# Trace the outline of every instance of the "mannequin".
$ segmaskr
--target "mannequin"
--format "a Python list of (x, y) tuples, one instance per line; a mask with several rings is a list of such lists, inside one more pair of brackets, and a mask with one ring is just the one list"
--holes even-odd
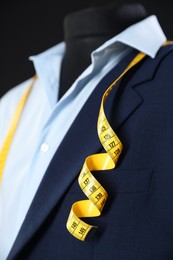
[(145, 18), (147, 15), (145, 8), (141, 4), (137, 3), (133, 4), (126, 4), (119, 6), (113, 3), (105, 6), (88, 8), (78, 12), (72, 13), (66, 16), (64, 20), (64, 39), (66, 43), (66, 50), (64, 58), (62, 62), (61, 73), (60, 87), (59, 100), (63, 95), (73, 83), (78, 76), (88, 67), (91, 62), (90, 58), (91, 52), (97, 48), (101, 45), (107, 40), (119, 33), (129, 26)]

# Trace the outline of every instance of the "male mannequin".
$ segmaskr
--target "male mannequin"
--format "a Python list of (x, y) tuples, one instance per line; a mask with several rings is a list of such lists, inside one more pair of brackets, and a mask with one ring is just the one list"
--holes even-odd
[(107, 40), (111, 38), (115, 35), (119, 33), (129, 26), (147, 17), (146, 9), (139, 3), (134, 4), (127, 4), (123, 5), (111, 4), (101, 7), (95, 7), (82, 10), (78, 12), (72, 13), (66, 16), (64, 20), (64, 38), (66, 45), (66, 52), (62, 63), (61, 76), (60, 90), (59, 99), (72, 84), (79, 75), (88, 67), (91, 62), (91, 55), (92, 51), (99, 47)]
[[(86, 156), (99, 152), (103, 150), (98, 138), (96, 127), (101, 98), (103, 93), (126, 67), (137, 51), (131, 48), (127, 55), (116, 65), (102, 77), (83, 107), (56, 151), (42, 179), (19, 232), (7, 259), (12, 260), (26, 259), (30, 260), (43, 259), (54, 259), (79, 260), (83, 259), (104, 260), (132, 260), (137, 259), (154, 260), (173, 259), (172, 242), (173, 227), (172, 222), (172, 185), (173, 181), (171, 172), (172, 148), (172, 137), (173, 128), (171, 119), (173, 111), (172, 106), (172, 73), (164, 68), (172, 68), (173, 49), (169, 46), (160, 50), (161, 44), (165, 41), (165, 37), (161, 37), (161, 42), (155, 50), (158, 54), (155, 59), (148, 57), (121, 82), (117, 91), (111, 93), (108, 105), (107, 114), (111, 120), (111, 125), (115, 126), (115, 130), (124, 145), (124, 152), (117, 168), (110, 171), (99, 171), (97, 175), (99, 180), (108, 192), (109, 200), (101, 217), (88, 219), (88, 222), (98, 227), (96, 234), (88, 241), (82, 242), (74, 238), (65, 228), (71, 205), (81, 199), (86, 199), (79, 187), (77, 179), (83, 162)], [(64, 81), (70, 69), (74, 67), (74, 63), (68, 62), (68, 48), (68, 44), (63, 64), (61, 82), (62, 91), (60, 97), (64, 94), (74, 80), (86, 67), (90, 62), (88, 56), (93, 49), (97, 47), (108, 38), (107, 36), (94, 44), (89, 45), (84, 66), (77, 67), (69, 82)], [(35, 90), (34, 87), (27, 105), (31, 104), (31, 109), (27, 109), (33, 120), (38, 109), (33, 111), (32, 95)], [(141, 36), (137, 31), (142, 48), (145, 42), (153, 48), (153, 39), (151, 34), (151, 41)], [(31, 183), (32, 174), (35, 182), (39, 171), (29, 171), (27, 186)], [(120, 31), (130, 24), (118, 23), (120, 27), (113, 28), (115, 33)], [(4, 118), (8, 106), (3, 104)], [(42, 155), (40, 162), (43, 164), (47, 157)], [(48, 127), (46, 123), (44, 134), (45, 141)], [(7, 104), (11, 104), (12, 97), (7, 100)], [(59, 132), (57, 130), (54, 143), (58, 137)], [(110, 45), (105, 51), (109, 50), (114, 46)], [(142, 12), (141, 19), (147, 14)], [(25, 133), (29, 131), (25, 125)], [(27, 115), (24, 110), (25, 121)], [(108, 33), (113, 34), (112, 29)], [(145, 27), (146, 31), (151, 28)], [(58, 130), (62, 127), (60, 123)]]

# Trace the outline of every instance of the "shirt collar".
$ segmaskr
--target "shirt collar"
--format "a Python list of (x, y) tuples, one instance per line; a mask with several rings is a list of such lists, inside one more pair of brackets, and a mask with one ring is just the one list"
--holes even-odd
[(105, 51), (108, 48), (110, 48), (114, 46), (118, 42), (134, 48), (140, 51), (141, 52), (143, 52), (153, 58), (156, 56), (157, 52), (161, 46), (166, 40), (166, 37), (163, 32), (156, 16), (152, 15), (135, 24), (130, 26), (126, 29), (117, 35), (106, 42), (96, 50), (92, 53), (92, 57), (96, 56), (100, 53)]
[[(148, 55), (152, 58), (154, 58), (162, 44), (166, 41), (166, 37), (164, 34), (156, 16), (152, 15), (143, 20), (129, 27), (114, 37), (107, 41), (101, 46), (91, 53), (91, 58), (93, 68), (98, 63), (104, 58), (104, 61), (113, 52), (125, 46), (134, 48)], [(48, 97), (49, 101), (52, 105), (56, 103), (60, 73), (61, 62), (65, 52), (65, 44), (66, 43), (62, 42), (38, 55), (32, 56), (29, 59), (33, 61), (36, 72), (39, 78), (42, 82), (46, 90)]]
[(39, 79), (42, 83), (46, 91), (46, 95), (48, 98), (51, 107), (52, 106), (57, 102), (58, 89), (60, 73), (60, 69), (62, 60), (65, 52), (65, 44), (66, 43), (62, 42), (58, 44), (39, 54), (32, 56), (28, 58), (33, 62), (36, 73)]

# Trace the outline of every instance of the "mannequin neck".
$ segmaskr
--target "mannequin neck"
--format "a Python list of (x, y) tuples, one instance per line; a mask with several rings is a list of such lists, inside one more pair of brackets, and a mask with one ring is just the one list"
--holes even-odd
[(105, 6), (97, 8), (89, 8), (78, 12), (72, 13), (66, 16), (64, 22), (64, 38), (66, 45), (66, 50), (64, 58), (62, 62), (61, 73), (60, 87), (60, 91), (59, 100), (63, 95), (73, 83), (80, 74), (90, 65), (91, 61), (91, 53), (106, 41), (111, 38), (125, 29), (129, 26), (143, 19), (147, 16), (144, 7), (140, 4), (128, 4), (118, 7), (114, 4), (110, 4)]

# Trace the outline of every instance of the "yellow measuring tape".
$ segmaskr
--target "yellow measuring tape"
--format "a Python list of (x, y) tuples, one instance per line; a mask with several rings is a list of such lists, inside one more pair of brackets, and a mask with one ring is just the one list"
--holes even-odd
[(32, 82), (20, 100), (14, 113), (9, 130), (4, 140), (4, 142), (0, 151), (0, 183), (2, 182), (2, 178), (3, 172), (7, 158), (10, 148), (13, 138), (15, 133), (22, 114), (22, 112), (31, 90), (34, 82), (36, 78), (36, 76), (34, 76)]
[[(107, 153), (95, 154), (87, 157), (85, 161), (79, 176), (78, 181), (81, 188), (84, 193), (88, 198), (87, 200), (79, 201), (75, 202), (72, 206), (66, 225), (69, 232), (75, 237), (80, 240), (84, 241), (87, 237), (90, 231), (96, 227), (88, 224), (84, 222), (81, 218), (90, 217), (95, 217), (100, 215), (103, 209), (106, 202), (108, 196), (107, 192), (91, 173), (91, 171), (104, 170), (112, 169), (115, 167), (123, 147), (121, 142), (111, 127), (105, 115), (104, 108), (104, 104), (107, 97), (116, 84), (129, 70), (143, 59), (146, 55), (140, 52), (132, 61), (123, 72), (110, 86), (105, 92), (102, 98), (98, 119), (97, 128), (99, 140)], [(1, 184), (3, 172), (11, 144), (22, 114), (22, 112), (26, 103), (31, 90), (37, 76), (34, 77), (32, 82), (20, 100), (14, 113), (11, 123), (0, 152), (0, 182)], [(162, 45), (166, 45), (172, 42), (166, 42)]]
[(80, 240), (84, 241), (88, 235), (91, 230), (97, 228), (84, 222), (81, 218), (90, 217), (95, 217), (100, 215), (103, 209), (106, 202), (108, 196), (107, 192), (103, 187), (96, 179), (91, 172), (92, 171), (113, 169), (115, 167), (123, 147), (121, 142), (110, 125), (105, 115), (104, 108), (104, 104), (109, 94), (118, 81), (134, 66), (142, 60), (146, 55), (140, 52), (132, 61), (123, 72), (108, 88), (103, 95), (100, 108), (97, 125), (97, 130), (100, 141), (106, 152), (107, 153), (94, 154), (86, 158), (83, 166), (78, 178), (78, 182), (81, 188), (84, 193), (89, 199), (75, 202), (72, 206), (66, 225), (69, 232), (75, 237)]
[[(83, 166), (78, 178), (78, 182), (81, 188), (84, 193), (89, 199), (75, 202), (72, 206), (66, 225), (68, 230), (73, 236), (82, 241), (86, 239), (90, 231), (98, 227), (87, 224), (81, 218), (90, 217), (95, 217), (100, 215), (103, 209), (105, 204), (108, 197), (107, 191), (103, 187), (96, 179), (92, 174), (91, 171), (103, 170), (107, 170), (115, 168), (117, 162), (120, 155), (122, 151), (123, 146), (121, 142), (111, 127), (105, 115), (104, 108), (104, 104), (109, 94), (119, 80), (133, 67), (143, 59), (146, 55), (143, 53), (139, 53), (131, 62), (123, 72), (108, 88), (103, 95), (100, 108), (97, 125), (97, 130), (100, 141), (106, 152), (107, 153), (95, 154), (90, 156), (85, 159)], [(163, 45), (173, 44), (173, 42), (167, 41)]]

